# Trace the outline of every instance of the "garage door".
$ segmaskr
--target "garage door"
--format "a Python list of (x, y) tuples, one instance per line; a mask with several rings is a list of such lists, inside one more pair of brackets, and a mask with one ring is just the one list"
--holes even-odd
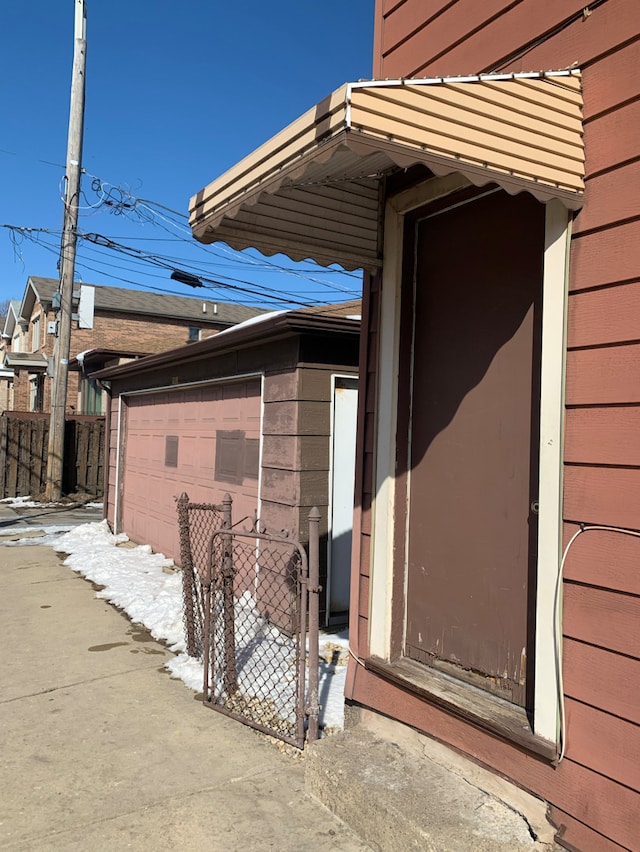
[(234, 501), (233, 508), (234, 519), (253, 514), (257, 510), (260, 448), (261, 384), (259, 378), (248, 381), (220, 384), (200, 388), (128, 397), (125, 424), (123, 488), (122, 501), (122, 528), (132, 540), (151, 545), (153, 549), (178, 560), (179, 550), (175, 497), (185, 490), (193, 502), (220, 503), (225, 493), (230, 493)]

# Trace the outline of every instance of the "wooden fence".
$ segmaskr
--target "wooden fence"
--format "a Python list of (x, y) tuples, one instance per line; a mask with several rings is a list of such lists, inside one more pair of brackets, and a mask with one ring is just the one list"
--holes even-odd
[[(49, 423), (49, 415), (29, 412), (14, 412), (0, 414), (0, 497), (37, 496), (44, 491), (46, 482)], [(103, 490), (105, 430), (103, 417), (75, 415), (66, 417), (63, 480), (63, 494), (82, 493), (102, 498)]]

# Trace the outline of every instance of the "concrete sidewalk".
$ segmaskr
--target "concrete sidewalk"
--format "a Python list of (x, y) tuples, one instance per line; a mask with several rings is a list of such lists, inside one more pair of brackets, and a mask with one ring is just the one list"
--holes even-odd
[(0, 547), (0, 635), (3, 651), (0, 672), (0, 729), (3, 743), (0, 764), (0, 845), (1, 849), (56, 850), (185, 850), (199, 847), (208, 850), (331, 850), (348, 852), (368, 849), (347, 828), (304, 791), (304, 757), (285, 754), (263, 736), (204, 707), (181, 682), (171, 680), (162, 665), (171, 653), (109, 605), (97, 599), (91, 585), (68, 569), (50, 547)]

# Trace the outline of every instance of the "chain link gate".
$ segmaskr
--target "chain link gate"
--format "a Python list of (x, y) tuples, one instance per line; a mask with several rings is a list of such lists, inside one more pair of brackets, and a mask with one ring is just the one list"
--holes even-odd
[[(187, 495), (183, 494), (178, 502), (182, 541), (189, 542), (189, 567), (186, 572), (190, 577), (182, 589), (193, 586), (189, 593), (185, 590), (185, 624), (189, 646), (189, 623), (197, 624), (192, 656), (202, 657), (204, 665), (203, 701), (205, 705), (301, 748), (305, 740), (305, 722), (308, 718), (307, 740), (312, 741), (318, 737), (319, 511), (312, 508), (309, 517), (309, 559), (301, 543), (284, 534), (272, 535), (256, 520), (248, 528), (231, 525), (231, 498), (227, 494), (220, 506), (208, 505), (209, 520), (205, 521), (198, 514), (207, 504), (189, 504)], [(306, 651), (307, 629), (309, 646), (307, 679)], [(204, 530), (209, 531), (204, 549)], [(189, 617), (188, 606), (195, 616)]]
[(190, 503), (187, 493), (183, 492), (176, 500), (178, 517), (182, 574), (183, 612), (187, 654), (192, 657), (203, 659), (204, 604), (203, 583), (207, 574), (207, 563), (209, 543), (212, 533), (224, 525), (231, 527), (231, 498), (227, 495), (228, 501), (222, 504)]

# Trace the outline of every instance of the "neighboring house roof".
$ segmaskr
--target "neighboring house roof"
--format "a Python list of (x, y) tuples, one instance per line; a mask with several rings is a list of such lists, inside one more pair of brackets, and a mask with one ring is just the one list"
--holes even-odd
[(46, 369), (48, 364), (48, 359), (40, 353), (6, 352), (4, 358), (4, 366), (10, 368), (26, 368), (33, 372), (41, 371)]
[(9, 309), (7, 315), (4, 319), (2, 337), (11, 339), (14, 331), (16, 322), (20, 316), (20, 310), (21, 304), (19, 300), (11, 300), (9, 304)]
[(326, 305), (312, 306), (300, 309), (302, 313), (309, 314), (314, 314), (326, 316), (343, 317), (360, 320), (362, 303), (361, 298), (330, 305)]
[[(193, 297), (151, 293), (144, 291), (98, 285), (86, 284), (95, 289), (95, 309), (122, 313), (176, 318), (191, 321), (195, 324), (230, 325), (243, 321), (248, 318), (264, 313), (263, 309)], [(28, 320), (36, 301), (50, 306), (54, 293), (59, 289), (59, 280), (35, 276), (29, 276), (25, 293), (20, 309), (20, 315)], [(76, 282), (76, 288), (80, 289), (81, 283)]]
[(96, 372), (95, 376), (101, 379), (110, 379), (148, 371), (178, 361), (189, 361), (211, 356), (244, 345), (249, 345), (259, 340), (263, 342), (294, 333), (332, 332), (338, 335), (360, 335), (360, 299), (341, 304), (267, 313), (259, 317), (250, 319), (205, 340), (146, 357), (130, 363)]

